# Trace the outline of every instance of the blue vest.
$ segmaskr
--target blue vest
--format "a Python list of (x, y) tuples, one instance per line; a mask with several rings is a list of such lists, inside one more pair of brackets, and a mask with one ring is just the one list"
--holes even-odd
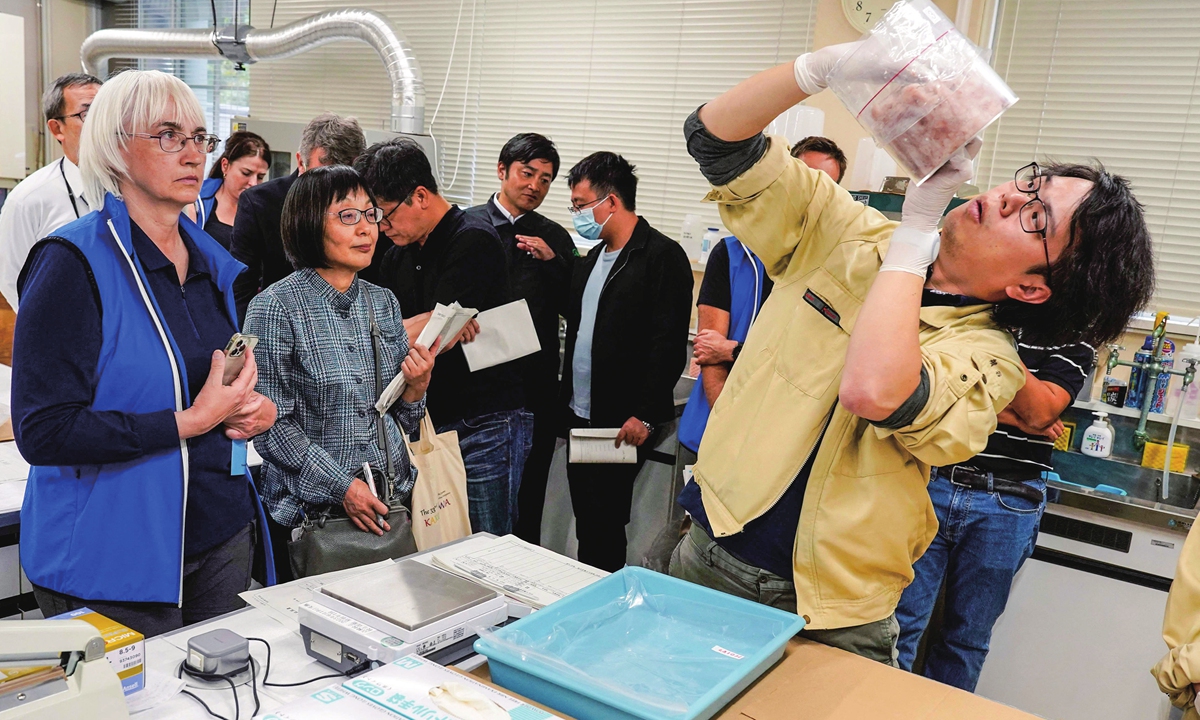
[[(182, 440), (179, 446), (124, 463), (83, 466), (32, 466), (21, 512), (21, 562), (31, 582), (48, 589), (89, 600), (181, 603), (184, 524), (187, 490), (187, 444)], [(93, 410), (138, 413), (190, 407), (185, 363), (158, 306), (132, 242), (128, 212), (123, 202), (107, 193), (103, 207), (59, 229), (56, 235), (81, 249), (99, 290), (103, 338), (97, 365), (97, 385), (92, 404)], [(225, 297), (226, 309), (236, 328), (237, 317), (231, 288), (234, 280), (245, 267), (182, 213), (179, 225), (214, 270), (214, 282)], [(270, 547), (265, 544), (269, 583), (275, 582)], [(259, 503), (259, 520), (266, 526)]]
[(201, 228), (205, 227), (208, 217), (212, 212), (215, 205), (215, 195), (223, 184), (223, 178), (208, 178), (203, 181), (200, 193), (194, 204), (194, 208), (196, 213), (196, 224)]
[[(729, 259), (729, 277), (731, 302), (729, 339), (744, 342), (750, 328), (761, 306), (762, 287), (765, 279), (765, 268), (762, 262), (733, 236), (729, 236), (724, 239)], [(681, 418), (678, 433), (678, 441), (693, 452), (698, 451), (711, 409), (703, 389), (702, 380), (698, 377)]]

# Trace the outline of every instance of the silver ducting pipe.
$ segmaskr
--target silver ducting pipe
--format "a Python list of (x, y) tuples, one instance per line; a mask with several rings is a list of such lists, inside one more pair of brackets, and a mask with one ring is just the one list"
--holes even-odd
[(391, 131), (415, 134), (424, 134), (424, 83), (420, 65), (405, 38), (396, 32), (385, 17), (371, 10), (348, 8), (314, 15), (273, 30), (261, 30), (244, 26), (237, 29), (236, 38), (229, 27), (218, 32), (210, 29), (151, 30), (107, 29), (91, 34), (81, 46), (81, 60), (86, 71), (101, 77), (106, 74), (108, 61), (113, 58), (226, 58), (236, 62), (257, 62), (289, 57), (334, 41), (353, 40), (364, 42), (376, 50), (384, 64), (392, 85), (391, 114)]

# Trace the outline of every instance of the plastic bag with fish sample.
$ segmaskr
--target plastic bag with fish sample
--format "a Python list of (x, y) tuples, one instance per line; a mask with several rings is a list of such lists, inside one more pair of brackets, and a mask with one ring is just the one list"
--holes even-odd
[(963, 36), (930, 0), (908, 0), (896, 4), (859, 44), (837, 64), (829, 75), (829, 88), (920, 185), (958, 150), (1018, 101), (1016, 95), (985, 61), (979, 50)]

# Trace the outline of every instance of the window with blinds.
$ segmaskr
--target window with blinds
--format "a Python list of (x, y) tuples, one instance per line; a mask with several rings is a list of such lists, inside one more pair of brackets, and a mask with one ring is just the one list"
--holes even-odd
[(989, 186), (1008, 181), (1014, 170), (1033, 159), (1083, 162), (1095, 158), (1132, 181), (1136, 195), (1146, 207), (1149, 226), (1156, 242), (1158, 282), (1156, 308), (1200, 317), (1200, 4), (1194, 0), (1156, 0), (1147, 3), (1124, 0), (1003, 0), (993, 65), (1021, 99), (989, 132), (981, 161), (980, 186)]
[[(225, 138), (230, 134), (231, 121), (234, 116), (245, 116), (249, 110), (249, 78), (247, 72), (236, 70), (230, 62), (192, 59), (188, 60), (116, 60), (110, 61), (109, 73), (128, 68), (155, 69), (175, 75), (185, 81), (196, 94), (205, 113), (207, 126), (211, 132)], [(215, 13), (218, 27), (232, 24), (236, 13), (239, 23), (249, 23), (250, 7), (244, 0), (156, 0), (131, 0), (118, 4), (104, 3), (103, 27), (156, 29), (175, 28), (212, 28)], [(220, 146), (210, 159), (217, 157), (224, 147)]]
[[(598, 149), (619, 152), (638, 167), (637, 211), (669, 236), (677, 237), (685, 214), (694, 213), (713, 223), (719, 220), (714, 207), (700, 203), (708, 187), (683, 145), (682, 122), (694, 108), (757, 71), (791, 59), (810, 47), (816, 0), (677, 0), (673, 2), (620, 0), (461, 0), (381, 0), (366, 5), (388, 16), (413, 47), (425, 75), (426, 118), (442, 154), (444, 195), (463, 205), (485, 201), (497, 188), (496, 163), (502, 144), (517, 132), (541, 132), (555, 141), (563, 160), (560, 174), (541, 211), (569, 228), (567, 173), (575, 162)], [(253, 65), (249, 105), (255, 118), (303, 123), (324, 110), (357, 116), (366, 128), (389, 128), (389, 84), (378, 57), (365, 45), (339, 42), (292, 58)], [(278, 0), (276, 26), (337, 6), (325, 0)], [(269, 27), (270, 4), (258, 4), (252, 18), (256, 27)]]

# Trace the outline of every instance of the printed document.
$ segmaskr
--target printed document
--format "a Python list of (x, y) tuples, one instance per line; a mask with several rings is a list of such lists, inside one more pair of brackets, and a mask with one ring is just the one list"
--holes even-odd
[(620, 447), (613, 446), (620, 431), (620, 428), (578, 428), (570, 430), (569, 443), (569, 462), (578, 464), (582, 463), (633, 464), (637, 462), (637, 447), (623, 442)]
[[(480, 314), (477, 310), (470, 308), (463, 308), (457, 301), (448, 306), (438, 303), (415, 343), (427, 348), (432, 346), (435, 340), (440, 338), (439, 353), (459, 334), (468, 321)], [(376, 410), (382, 415), (400, 396), (405, 389), (406, 383), (402, 373), (397, 373), (382, 393), (375, 406)]]
[(453, 546), (433, 554), (434, 566), (499, 591), (511, 598), (539, 609), (608, 575), (608, 573), (524, 541), (511, 535), (491, 540), (485, 545), (467, 546)]

